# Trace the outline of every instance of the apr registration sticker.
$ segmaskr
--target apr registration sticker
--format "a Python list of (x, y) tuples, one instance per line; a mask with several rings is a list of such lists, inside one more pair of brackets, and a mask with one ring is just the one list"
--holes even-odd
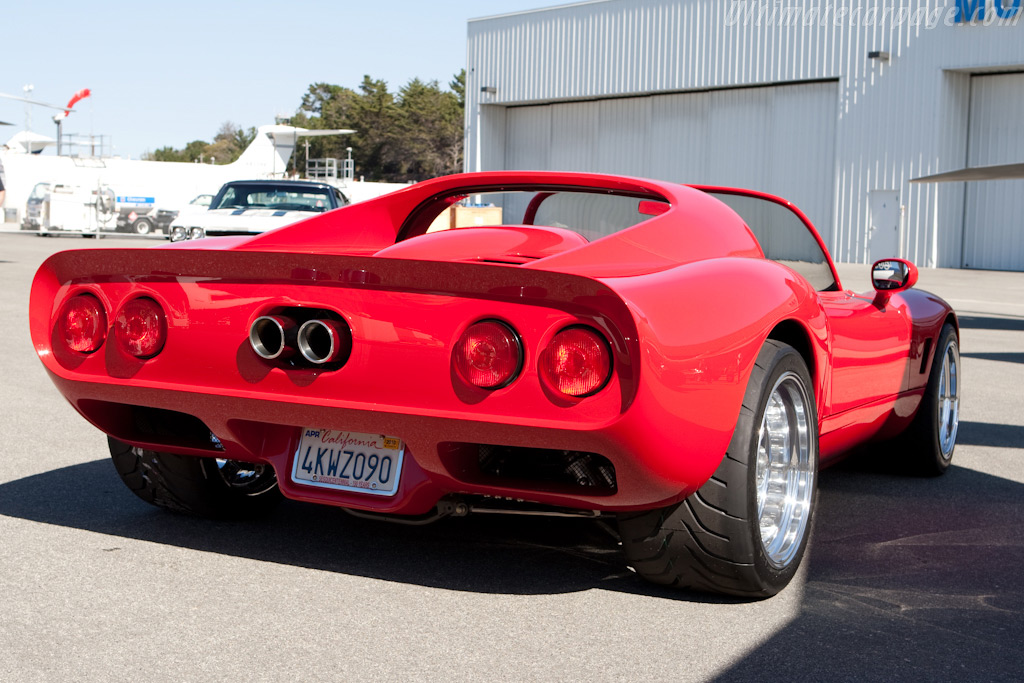
[(369, 434), (319, 428), (305, 428), (295, 455), (291, 472), (292, 481), (299, 484), (374, 495), (391, 496), (395, 494), (400, 477), (405, 446), (400, 439), (378, 434)]

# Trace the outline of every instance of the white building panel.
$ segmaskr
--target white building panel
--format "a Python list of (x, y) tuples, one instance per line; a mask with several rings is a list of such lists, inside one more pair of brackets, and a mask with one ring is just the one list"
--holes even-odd
[(671, 181), (686, 182), (705, 181), (704, 175), (710, 166), (709, 154), (712, 146), (706, 131), (710, 117), (711, 97), (709, 93), (690, 93), (686, 94), (663, 95), (652, 98), (652, 119), (648, 144), (646, 150), (650, 177)]
[[(602, 0), (471, 21), (469, 25), (467, 79), (467, 170), (502, 167), (508, 146), (487, 119), (504, 117), (506, 107), (586, 101), (611, 103), (607, 115), (626, 123), (612, 139), (602, 127), (599, 150), (585, 158), (580, 148), (569, 146), (582, 162), (599, 166), (612, 158), (627, 166), (636, 162), (617, 159), (646, 128), (646, 147), (633, 151), (657, 178), (679, 170), (692, 181), (748, 177), (750, 164), (778, 163), (759, 177), (796, 176), (827, 163), (819, 155), (832, 153), (834, 166), (824, 202), (832, 213), (820, 224), (823, 208), (810, 207), (838, 260), (867, 261), (871, 193), (895, 193), (901, 205), (900, 253), (923, 266), (959, 266), (968, 259), (965, 249), (965, 184), (909, 185), (911, 179), (962, 167), (967, 159), (972, 75), (1024, 70), (1024, 23), (1019, 0)], [(823, 112), (831, 110), (834, 135), (831, 151), (817, 146), (820, 130), (808, 129), (808, 144), (791, 147), (789, 155), (750, 148), (750, 130), (692, 143), (692, 155), (674, 165), (671, 158), (679, 143), (670, 118), (694, 117), (723, 127), (734, 114), (730, 106), (763, 107), (754, 95), (744, 103), (740, 94), (713, 95), (737, 87), (833, 81), (834, 101)], [(986, 21), (966, 25), (955, 21), (958, 3), (974, 6), (984, 4)], [(776, 140), (788, 140), (799, 125), (779, 114), (775, 120)], [(682, 108), (660, 97), (687, 96), (706, 92), (710, 100), (688, 99)], [(477, 142), (499, 146), (478, 155), (473, 147)], [(887, 59), (868, 57), (875, 50), (889, 54)], [(792, 195), (794, 202), (808, 206), (808, 199)], [(637, 102), (633, 111), (620, 98)], [(697, 179), (694, 171), (716, 175)], [(789, 105), (775, 102), (773, 112)], [(1024, 271), (1024, 259), (1013, 266)]]
[(550, 167), (551, 130), (552, 126), (550, 113), (544, 109), (522, 108), (513, 111), (506, 119), (507, 131), (507, 139), (517, 143), (506, 146), (505, 164), (508, 169), (545, 169)]
[(837, 85), (834, 81), (808, 84), (722, 90), (706, 92), (519, 107), (507, 110), (506, 167), (519, 170), (551, 169), (632, 175), (695, 184), (754, 188), (788, 198), (803, 209), (828, 239), (833, 215), (835, 165), (834, 158)]
[[(549, 168), (570, 171), (579, 171), (592, 170), (598, 167), (598, 158), (600, 147), (599, 108), (585, 103), (569, 103), (550, 106), (551, 126), (551, 155)], [(521, 109), (512, 109), (512, 118), (517, 118)], [(514, 139), (510, 133), (508, 140)]]
[(645, 154), (651, 118), (651, 98), (623, 98), (601, 101), (591, 105), (599, 109), (599, 142), (596, 171), (629, 175), (644, 175), (646, 163)]
[[(1024, 269), (1024, 207), (1024, 179), (968, 184), (965, 216), (964, 267), (987, 269)], [(1024, 73), (978, 76), (972, 78), (968, 165), (977, 166), (1019, 163), (1024, 159)]]

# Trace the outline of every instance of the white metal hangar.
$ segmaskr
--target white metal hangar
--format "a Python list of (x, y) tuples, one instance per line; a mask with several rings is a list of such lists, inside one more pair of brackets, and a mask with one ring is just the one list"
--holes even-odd
[(1024, 270), (1024, 180), (911, 184), (912, 179), (967, 167), (1024, 162), (1024, 11), (1021, 0), (599, 0), (469, 21), (467, 63), (466, 170), (515, 169), (571, 170), (629, 174), (689, 183), (744, 186), (785, 196), (809, 213), (838, 261), (860, 262), (899, 254), (923, 266)]

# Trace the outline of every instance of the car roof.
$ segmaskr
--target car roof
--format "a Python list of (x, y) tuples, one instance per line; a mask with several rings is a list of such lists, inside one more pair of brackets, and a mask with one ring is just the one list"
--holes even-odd
[(326, 183), (313, 181), (282, 179), (252, 179), (250, 180), (243, 180), (229, 181), (224, 185), (245, 185), (249, 184), (268, 185), (277, 185), (291, 187), (325, 188), (330, 189), (335, 187)]

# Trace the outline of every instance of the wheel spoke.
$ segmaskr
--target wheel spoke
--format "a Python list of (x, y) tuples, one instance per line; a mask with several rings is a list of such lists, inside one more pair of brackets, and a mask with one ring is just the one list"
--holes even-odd
[(758, 518), (761, 542), (768, 561), (777, 568), (783, 568), (790, 563), (801, 545), (807, 526), (811, 501), (816, 453), (812, 452), (807, 394), (798, 376), (792, 373), (786, 373), (780, 377), (769, 396), (762, 416), (755, 475), (757, 490)]
[(954, 342), (950, 342), (943, 351), (942, 362), (937, 390), (937, 404), (938, 418), (937, 422), (938, 438), (941, 455), (944, 459), (950, 458), (955, 444), (959, 418), (959, 388), (958, 375), (959, 357), (957, 348)]

